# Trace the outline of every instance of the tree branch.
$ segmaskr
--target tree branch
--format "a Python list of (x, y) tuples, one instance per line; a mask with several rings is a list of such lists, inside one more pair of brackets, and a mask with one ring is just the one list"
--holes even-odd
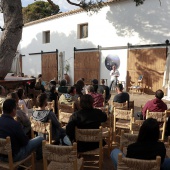
[(74, 3), (69, 0), (67, 0), (68, 3), (72, 5), (81, 7), (81, 3), (77, 3), (79, 4), (75, 3)]

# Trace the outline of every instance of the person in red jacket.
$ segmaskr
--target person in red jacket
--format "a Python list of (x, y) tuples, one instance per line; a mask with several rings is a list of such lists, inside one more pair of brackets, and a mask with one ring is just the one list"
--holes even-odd
[(163, 111), (167, 110), (167, 106), (162, 100), (163, 96), (164, 98), (164, 93), (163, 91), (159, 89), (159, 90), (156, 91), (155, 95), (155, 99), (148, 101), (145, 105), (142, 110), (142, 114), (144, 119), (146, 118), (146, 111), (149, 110), (151, 112), (165, 112)]

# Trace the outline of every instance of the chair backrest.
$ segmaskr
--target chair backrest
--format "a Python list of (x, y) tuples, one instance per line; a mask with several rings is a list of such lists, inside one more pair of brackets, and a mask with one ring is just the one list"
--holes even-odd
[(134, 99), (133, 101), (129, 101), (129, 109), (133, 109), (134, 111)]
[(146, 119), (150, 118), (154, 118), (155, 119), (159, 122), (160, 126), (160, 131), (162, 132), (161, 139), (160, 140), (164, 141), (165, 132), (166, 126), (167, 112), (168, 111), (162, 112), (151, 112), (148, 110), (147, 109), (146, 115)]
[(161, 158), (162, 157), (158, 156), (157, 155), (156, 160), (143, 160), (130, 158), (122, 157), (122, 155), (120, 152), (118, 156), (118, 161), (117, 170), (126, 170), (124, 169), (133, 170), (139, 170), (137, 169), (142, 170), (160, 170)]
[(129, 110), (120, 109), (114, 108), (114, 119), (118, 118), (119, 119), (128, 120), (132, 121), (133, 113), (133, 109)]
[(51, 169), (53, 166), (53, 169), (70, 169), (77, 170), (77, 144), (75, 143), (73, 143), (73, 146), (66, 146), (56, 145), (46, 144), (46, 143), (44, 140), (42, 144), (43, 150), (43, 158), (44, 170), (47, 170), (48, 162), (50, 162), (48, 169)]
[(48, 123), (47, 121), (46, 123), (34, 120), (32, 116), (30, 117), (31, 127), (31, 137), (34, 138), (34, 132), (42, 133), (42, 134), (46, 135), (46, 139), (48, 136), (48, 141), (50, 145), (52, 142), (52, 127), (50, 119)]
[(139, 133), (140, 128), (142, 125), (144, 121), (145, 120), (134, 120), (133, 122), (132, 120), (131, 132), (134, 133)]
[(113, 108), (116, 107), (114, 108), (124, 109), (128, 109), (128, 101), (127, 101), (123, 103), (113, 102), (112, 105), (113, 103)]
[(58, 102), (58, 110), (61, 110), (62, 112), (73, 113), (75, 110), (75, 105), (74, 101), (71, 105), (61, 104)]
[(64, 112), (60, 109), (59, 112), (59, 121), (62, 123), (67, 124), (71, 115), (72, 115), (72, 113)]
[(123, 149), (126, 148), (127, 148), (127, 146), (131, 144), (136, 142), (137, 140), (138, 134), (124, 133), (124, 130), (121, 130), (120, 143), (120, 149), (123, 153)]

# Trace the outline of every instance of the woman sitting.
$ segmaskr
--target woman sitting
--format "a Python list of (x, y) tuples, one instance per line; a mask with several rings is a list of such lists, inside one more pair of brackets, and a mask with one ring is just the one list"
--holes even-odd
[[(161, 157), (161, 169), (163, 170), (170, 169), (170, 160), (169, 158), (165, 158), (166, 153), (166, 149), (164, 145), (164, 143), (159, 141), (159, 133), (160, 135), (159, 125), (156, 119), (151, 118), (147, 118), (149, 119), (145, 120), (140, 129), (138, 137), (136, 142), (132, 144), (130, 144), (127, 148), (127, 153), (126, 157), (131, 158), (147, 160), (155, 160), (157, 155)], [(115, 170), (117, 169), (118, 155), (118, 154), (122, 152), (118, 149), (114, 149), (111, 153), (111, 158), (113, 162)]]
[[(93, 99), (91, 95), (85, 94), (87, 95), (83, 95), (80, 100), (80, 106), (82, 109), (72, 114), (72, 115), (69, 120), (69, 122), (66, 127), (66, 133), (72, 143), (73, 142), (75, 141), (75, 127), (77, 127), (83, 129), (98, 129), (101, 125), (101, 123), (106, 121), (107, 119), (107, 114), (98, 109), (94, 109), (93, 106)], [(78, 142), (77, 148), (78, 150), (78, 152), (82, 152), (89, 151), (95, 149), (99, 147), (99, 143), (97, 142)], [(104, 141), (103, 144), (105, 144)]]

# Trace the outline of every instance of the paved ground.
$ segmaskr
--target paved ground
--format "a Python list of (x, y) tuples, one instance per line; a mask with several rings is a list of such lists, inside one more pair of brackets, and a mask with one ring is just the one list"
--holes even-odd
[[(134, 104), (135, 106), (134, 111), (137, 112), (141, 110), (141, 105), (143, 106), (147, 101), (154, 98), (154, 95), (140, 94), (130, 94), (130, 100), (134, 100)], [(104, 157), (103, 166), (103, 170), (113, 170), (113, 165), (110, 158), (107, 153), (107, 149), (105, 147), (104, 152)], [(41, 170), (43, 169), (42, 160), (37, 162), (36, 163), (36, 170)], [(93, 168), (85, 168), (83, 169), (87, 169), (91, 170)], [(170, 103), (169, 101), (165, 101), (167, 104)], [(112, 100), (113, 98), (115, 94), (112, 94)], [(57, 167), (56, 168), (57, 170)]]

